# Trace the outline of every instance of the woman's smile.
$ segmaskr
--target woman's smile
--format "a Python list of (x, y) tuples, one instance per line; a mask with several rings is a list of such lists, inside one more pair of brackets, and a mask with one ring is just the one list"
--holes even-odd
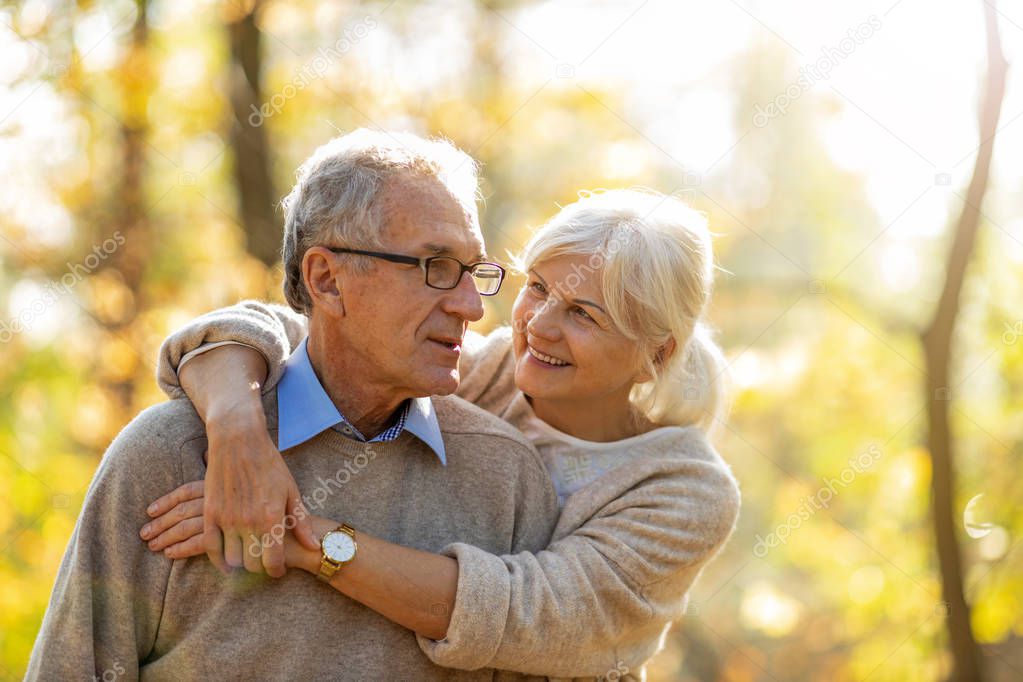
[(527, 349), (531, 357), (537, 360), (543, 365), (553, 367), (561, 367), (570, 366), (571, 364), (566, 361), (544, 353), (527, 344)]

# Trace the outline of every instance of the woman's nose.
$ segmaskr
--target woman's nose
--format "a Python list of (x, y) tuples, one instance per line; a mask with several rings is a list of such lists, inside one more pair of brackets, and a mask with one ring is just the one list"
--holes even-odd
[(527, 313), (526, 317), (527, 323), (527, 333), (549, 340), (557, 340), (560, 336), (560, 331), (554, 318), (554, 306), (550, 300), (548, 300)]

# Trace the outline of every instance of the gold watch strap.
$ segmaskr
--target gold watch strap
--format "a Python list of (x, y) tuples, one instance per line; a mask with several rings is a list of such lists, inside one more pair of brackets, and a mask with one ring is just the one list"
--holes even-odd
[(325, 552), (322, 548), (322, 540), (331, 532), (342, 532), (348, 534), (355, 541), (355, 530), (347, 524), (343, 524), (323, 535), (321, 539), (321, 562), (317, 578), (325, 583), (329, 583), (333, 576), (344, 563), (335, 562), (327, 557)]
[(323, 582), (329, 583), (335, 573), (337, 572), (339, 565), (332, 562), (327, 557), (323, 556), (321, 562), (317, 578)]

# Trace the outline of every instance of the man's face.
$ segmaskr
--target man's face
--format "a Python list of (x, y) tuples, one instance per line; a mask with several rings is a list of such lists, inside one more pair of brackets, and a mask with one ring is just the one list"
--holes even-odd
[[(422, 267), (373, 259), (370, 270), (361, 274), (348, 267), (341, 295), (345, 310), (345, 348), (355, 353), (373, 382), (411, 396), (444, 395), (454, 392), (459, 382), (458, 365), (462, 339), (469, 322), (479, 320), (483, 315), (482, 300), (469, 274), (465, 272), (455, 289), (443, 290), (427, 287)], [(443, 185), (435, 179), (414, 177), (389, 181), (378, 197), (384, 212), (381, 251), (417, 257), (450, 256), (468, 264), (485, 259), (485, 247), (479, 226)], [(350, 245), (354, 248), (367, 248), (363, 245)]]

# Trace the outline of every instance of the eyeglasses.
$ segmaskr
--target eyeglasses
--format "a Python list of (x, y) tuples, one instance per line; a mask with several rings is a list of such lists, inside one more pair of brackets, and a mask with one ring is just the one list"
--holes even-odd
[(440, 256), (421, 258), (396, 254), (338, 247), (327, 247), (332, 252), (367, 256), (402, 264), (417, 265), (424, 270), (426, 285), (435, 289), (448, 290), (456, 288), (465, 272), (469, 272), (478, 293), (483, 296), (492, 296), (498, 293), (505, 275), (505, 269), (496, 263), (488, 262), (479, 262), (467, 265), (452, 257)]

